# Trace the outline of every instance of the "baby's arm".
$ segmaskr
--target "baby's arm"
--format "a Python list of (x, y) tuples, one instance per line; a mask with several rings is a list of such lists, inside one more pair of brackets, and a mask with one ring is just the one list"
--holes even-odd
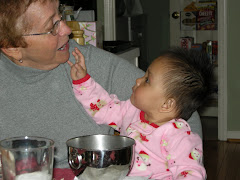
[(75, 64), (74, 64), (70, 61), (68, 61), (69, 66), (70, 64), (71, 70), (71, 76), (72, 80), (78, 80), (84, 78), (87, 74), (87, 68), (86, 68), (84, 56), (82, 54), (78, 49), (79, 48), (75, 48), (73, 52), (72, 53), (75, 58)]
[(75, 58), (76, 63), (74, 64), (69, 61), (68, 62), (71, 68), (71, 77), (73, 81), (73, 91), (77, 100), (81, 103), (83, 107), (90, 116), (99, 124), (107, 124), (111, 125), (112, 123), (116, 124), (115, 129), (118, 130), (121, 126), (123, 117), (125, 113), (129, 103), (119, 101), (116, 95), (109, 95), (109, 93), (91, 78), (91, 76), (87, 73), (87, 69), (86, 67), (84, 58), (80, 51), (76, 47), (73, 55)]

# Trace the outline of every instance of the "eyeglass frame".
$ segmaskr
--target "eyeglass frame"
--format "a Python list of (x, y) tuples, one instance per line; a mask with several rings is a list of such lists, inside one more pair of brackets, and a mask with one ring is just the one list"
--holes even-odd
[[(58, 28), (59, 30), (60, 22), (64, 20), (62, 15), (61, 17), (60, 15), (60, 20), (58, 20), (54, 23), (53, 27), (50, 31), (45, 33), (41, 33), (27, 34), (21, 35), (24, 36), (35, 36), (42, 35), (53, 34), (51, 35), (56, 36), (58, 34), (58, 30), (57, 32)], [(54, 33), (53, 35), (54, 29), (57, 29), (55, 31), (57, 31), (55, 35)]]

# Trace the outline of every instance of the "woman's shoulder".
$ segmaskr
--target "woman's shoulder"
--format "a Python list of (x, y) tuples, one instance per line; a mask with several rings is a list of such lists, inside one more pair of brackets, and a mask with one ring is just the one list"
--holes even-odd
[(86, 45), (82, 46), (84, 45), (79, 45), (75, 40), (71, 39), (69, 41), (69, 51), (70, 55), (69, 59), (71, 62), (75, 62), (75, 59), (73, 55), (72, 56), (72, 52), (73, 52), (75, 47), (77, 47), (81, 52), (84, 56), (85, 57), (90, 48), (90, 46), (88, 45)]
[(119, 62), (120, 57), (114, 54), (109, 52), (102, 49), (89, 44), (90, 45), (80, 45), (73, 40), (69, 40), (69, 48), (70, 56), (69, 60), (74, 63), (75, 59), (72, 54), (72, 52), (76, 46), (79, 49), (84, 56), (86, 64), (89, 67), (96, 66), (101, 66), (106, 68), (112, 66), (117, 66), (117, 62)]

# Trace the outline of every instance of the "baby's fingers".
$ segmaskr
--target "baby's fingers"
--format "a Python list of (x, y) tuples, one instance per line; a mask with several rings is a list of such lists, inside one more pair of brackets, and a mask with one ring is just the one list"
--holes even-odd
[(75, 51), (78, 56), (78, 57), (80, 61), (80, 65), (85, 69), (86, 65), (85, 67), (85, 59), (83, 55), (79, 50), (78, 48), (75, 48)]
[(76, 55), (77, 54), (80, 58), (81, 60), (85, 58), (84, 57), (81, 52), (80, 52), (78, 48), (75, 48)]
[(79, 64), (75, 64), (74, 67), (75, 68), (77, 69), (75, 70), (82, 71), (83, 71), (82, 65), (81, 67)]
[(74, 50), (72, 53), (75, 59), (75, 62), (78, 63), (80, 62), (80, 59), (79, 54), (78, 56)]
[(67, 62), (71, 68), (73, 65), (73, 63), (72, 62), (68, 60)]

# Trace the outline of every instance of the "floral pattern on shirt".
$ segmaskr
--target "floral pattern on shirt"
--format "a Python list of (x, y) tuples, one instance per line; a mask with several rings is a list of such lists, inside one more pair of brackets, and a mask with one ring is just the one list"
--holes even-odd
[(143, 171), (147, 170), (148, 166), (151, 166), (150, 159), (149, 155), (144, 151), (143, 150), (139, 152), (139, 155), (136, 159), (135, 165), (136, 169), (141, 170), (139, 171)]
[(106, 101), (98, 99), (96, 103), (90, 103), (90, 107), (89, 111), (90, 111), (92, 116), (93, 116), (103, 107), (107, 104)]

